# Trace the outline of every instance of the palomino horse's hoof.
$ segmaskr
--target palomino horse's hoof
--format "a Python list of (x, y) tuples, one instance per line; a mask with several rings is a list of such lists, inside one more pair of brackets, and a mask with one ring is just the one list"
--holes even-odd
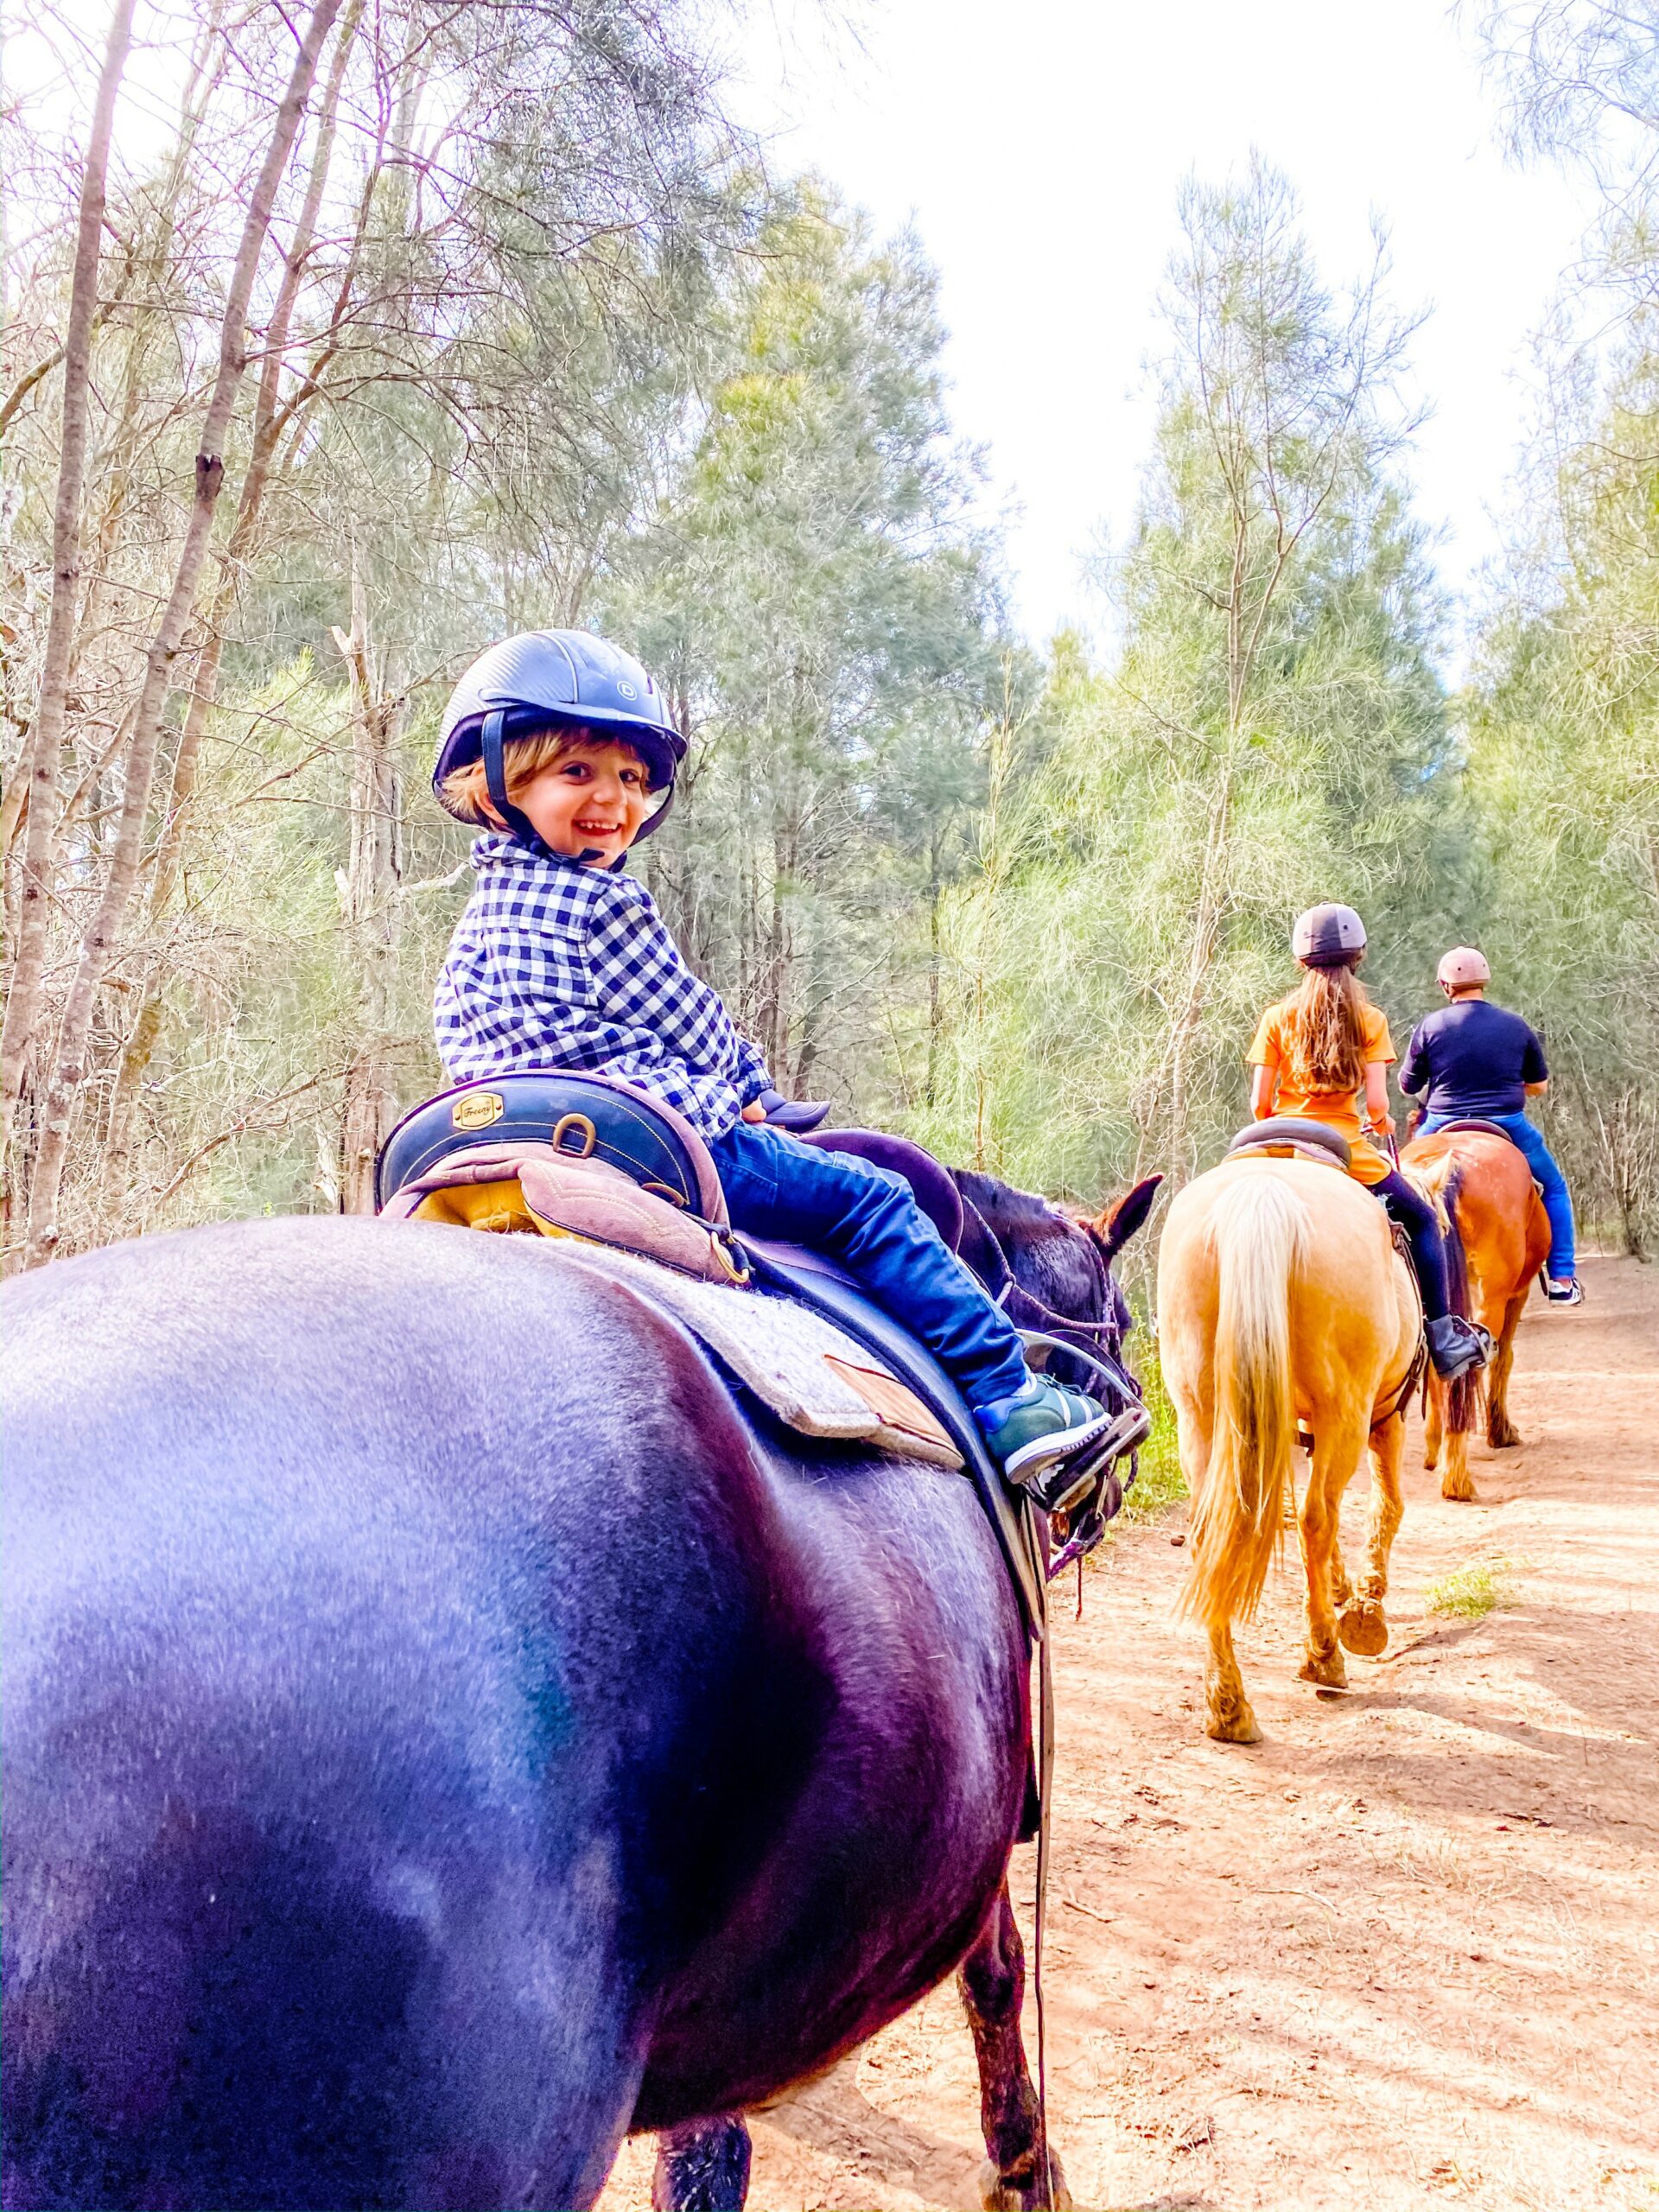
[(1046, 2212), (1051, 2203), (1056, 2212), (1074, 2212), (1074, 2202), (1065, 2182), (1059, 2158), (1051, 2151), (1049, 2156), (1052, 2192), (1043, 2185), (1040, 2171), (1034, 2169), (1029, 2176), (1003, 2176), (992, 2161), (987, 2160), (980, 2171), (980, 2200), (985, 2212)]
[(1347, 1687), (1347, 1673), (1340, 1648), (1335, 1648), (1329, 1654), (1317, 1655), (1309, 1651), (1298, 1672), (1298, 1679), (1320, 1687), (1338, 1689)]
[(1471, 1479), (1465, 1471), (1461, 1477), (1449, 1475), (1443, 1477), (1440, 1493), (1443, 1499), (1453, 1502), (1478, 1502), (1478, 1494)]
[(1389, 1631), (1382, 1605), (1374, 1600), (1359, 1602), (1345, 1610), (1338, 1619), (1338, 1630), (1343, 1646), (1357, 1656), (1373, 1657), (1381, 1655), (1387, 1646)]
[(1249, 1703), (1243, 1699), (1219, 1710), (1212, 1707), (1206, 1718), (1205, 1732), (1215, 1740), (1250, 1745), (1262, 1740), (1262, 1733)]

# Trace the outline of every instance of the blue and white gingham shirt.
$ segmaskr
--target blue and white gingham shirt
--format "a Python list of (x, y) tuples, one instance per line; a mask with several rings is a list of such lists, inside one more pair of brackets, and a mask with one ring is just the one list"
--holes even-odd
[(468, 1081), (514, 1069), (563, 1067), (615, 1075), (653, 1093), (682, 1113), (712, 1142), (739, 1120), (741, 1108), (772, 1086), (760, 1052), (738, 1032), (717, 993), (690, 973), (643, 885), (629, 875), (537, 856), (511, 837), (490, 834), (476, 841), (472, 858), (479, 880), (452, 938), (434, 996), (437, 1050), (453, 1077)]

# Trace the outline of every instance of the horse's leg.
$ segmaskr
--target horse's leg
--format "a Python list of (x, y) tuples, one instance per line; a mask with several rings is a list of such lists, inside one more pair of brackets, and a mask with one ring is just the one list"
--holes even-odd
[(980, 1934), (958, 1969), (957, 1986), (974, 2039), (981, 2081), (982, 2126), (988, 2159), (982, 2177), (982, 2202), (989, 2212), (1036, 2212), (1052, 2204), (1057, 2212), (1068, 2212), (1071, 2203), (1058, 2157), (1047, 2146), (1042, 2111), (1029, 2073), (1020, 2030), (1025, 1976), (1024, 1951), (1005, 1879)]
[(1401, 1477), (1405, 1440), (1405, 1417), (1398, 1411), (1370, 1435), (1372, 1491), (1365, 1567), (1357, 1597), (1344, 1611), (1340, 1621), (1341, 1640), (1349, 1650), (1363, 1656), (1378, 1656), (1387, 1646), (1388, 1627), (1382, 1601), (1387, 1593), (1391, 1548), (1404, 1510)]
[(751, 2160), (751, 2138), (741, 2115), (690, 2122), (664, 2132), (659, 2137), (652, 2195), (652, 2212), (741, 2212), (747, 2196)]
[(1518, 1446), (1523, 1441), (1509, 1416), (1508, 1391), (1513, 1364), (1515, 1336), (1527, 1303), (1530, 1286), (1529, 1281), (1508, 1304), (1495, 1355), (1489, 1371), (1487, 1390), (1487, 1435), (1489, 1446), (1499, 1449)]
[(1306, 1648), (1299, 1678), (1324, 1687), (1345, 1688), (1346, 1677), (1332, 1596), (1332, 1557), (1336, 1550), (1341, 1499), (1359, 1459), (1363, 1435), (1352, 1417), (1332, 1409), (1329, 1418), (1322, 1415), (1316, 1427), (1314, 1451), (1300, 1516), (1301, 1548), (1306, 1580)]
[(1431, 1369), (1429, 1373), (1424, 1426), (1423, 1465), (1432, 1471), (1438, 1464), (1443, 1439), (1445, 1387)]
[[(1446, 1421), (1437, 1461), (1441, 1497), (1456, 1502), (1471, 1502), (1478, 1498), (1468, 1461), (1469, 1432)], [(1432, 1402), (1442, 1405), (1446, 1395), (1446, 1385), (1439, 1383), (1432, 1393)]]

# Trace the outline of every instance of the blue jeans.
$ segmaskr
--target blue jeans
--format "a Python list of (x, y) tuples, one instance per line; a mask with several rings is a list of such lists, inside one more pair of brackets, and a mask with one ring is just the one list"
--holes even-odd
[[(1537, 1128), (1522, 1111), (1510, 1114), (1483, 1114), (1479, 1117), (1503, 1129), (1523, 1154), (1541, 1189), (1552, 1236), (1546, 1273), (1557, 1281), (1572, 1278), (1575, 1272), (1575, 1228), (1572, 1204), (1566, 1179)], [(1464, 1116), (1452, 1113), (1424, 1115), (1417, 1134), (1428, 1135)]]
[(805, 1243), (836, 1259), (883, 1309), (920, 1339), (950, 1374), (975, 1412), (1020, 1390), (1028, 1380), (1023, 1344), (1013, 1325), (944, 1243), (900, 1177), (849, 1154), (817, 1149), (773, 1127), (740, 1122), (710, 1147), (721, 1179), (733, 1226), (738, 1232)]

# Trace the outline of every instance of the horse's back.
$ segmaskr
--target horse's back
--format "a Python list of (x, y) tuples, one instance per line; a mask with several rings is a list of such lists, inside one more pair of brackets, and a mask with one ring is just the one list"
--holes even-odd
[[(707, 1930), (744, 1871), (708, 1808), (737, 1796), (762, 1849), (798, 1777), (752, 1767), (753, 1686), (804, 1663), (787, 1610), (766, 1600), (763, 1492), (733, 1414), (691, 1348), (627, 1298), (542, 1250), (362, 1223), (289, 1221), (120, 1246), (24, 1280), (5, 1299), (7, 2205), (579, 2205), (595, 2191), (644, 2069), (645, 1976)], [(655, 1393), (618, 1391), (646, 1359), (659, 1375)]]

